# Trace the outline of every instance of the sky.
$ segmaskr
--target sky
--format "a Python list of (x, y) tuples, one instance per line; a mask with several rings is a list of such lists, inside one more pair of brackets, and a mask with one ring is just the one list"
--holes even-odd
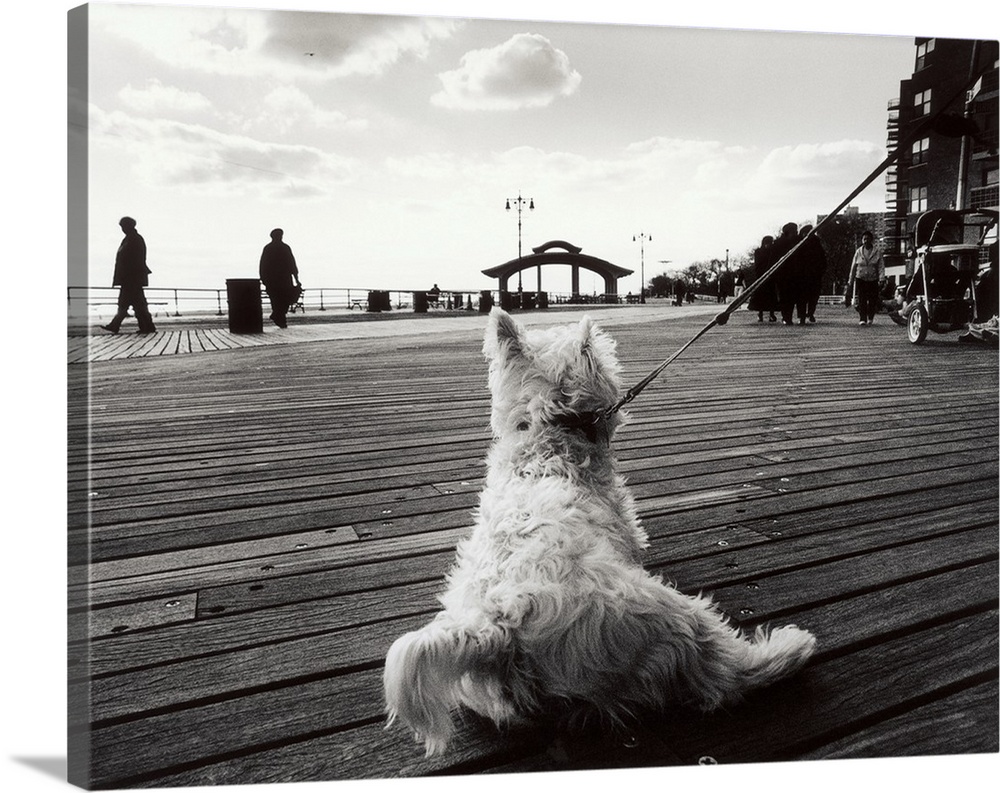
[[(890, 34), (727, 29), (726, 15), (696, 27), (554, 18), (462, 18), (454, 7), (407, 16), (405, 4), (372, 2), (364, 15), (349, 5), (321, 2), (308, 12), (257, 8), (91, 4), (89, 94), (71, 107), (71, 129), (89, 129), (89, 260), (91, 285), (108, 285), (122, 215), (134, 216), (148, 244), (152, 286), (223, 287), (226, 278), (255, 277), (260, 251), (273, 227), (282, 227), (308, 287), (475, 290), (497, 286), (480, 271), (559, 239), (635, 272), (619, 282), (619, 292), (638, 291), (641, 279), (710, 259), (738, 258), (789, 220), (800, 224), (832, 211), (885, 157), (887, 105), (914, 67), (913, 35), (934, 34), (920, 26)], [(865, 213), (884, 209), (884, 180), (879, 179), (852, 203)], [(543, 289), (568, 291), (569, 267), (543, 268)], [(602, 291), (602, 281), (584, 271), (581, 290)], [(533, 270), (524, 288), (537, 287)]]

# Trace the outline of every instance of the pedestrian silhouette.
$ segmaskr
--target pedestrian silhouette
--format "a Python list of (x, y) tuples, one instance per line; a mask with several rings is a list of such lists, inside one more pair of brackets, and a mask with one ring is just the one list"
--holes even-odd
[(297, 265), (291, 249), (283, 240), (283, 229), (277, 228), (270, 232), (271, 242), (264, 246), (260, 260), (260, 279), (267, 292), (271, 306), (270, 319), (280, 328), (287, 328), (287, 316), (290, 306), (296, 303), (301, 293), (301, 285), (299, 281)]
[[(800, 258), (796, 255), (787, 259), (775, 274), (774, 279), (783, 325), (792, 325), (801, 290)], [(799, 241), (798, 228), (795, 223), (787, 223), (782, 227), (780, 236), (775, 240), (772, 251), (772, 262), (775, 263), (791, 251)], [(805, 317), (800, 315), (800, 323), (805, 323)]]
[(116, 254), (112, 285), (119, 286), (117, 313), (109, 323), (100, 327), (114, 334), (118, 334), (122, 323), (128, 316), (130, 306), (134, 311), (138, 324), (138, 334), (152, 334), (155, 329), (143, 288), (148, 286), (148, 276), (151, 271), (146, 263), (146, 245), (142, 236), (136, 231), (136, 220), (127, 216), (118, 221), (124, 235)]
[[(758, 322), (763, 322), (763, 312), (769, 313), (769, 322), (776, 322), (775, 312), (778, 308), (777, 294), (772, 279), (757, 286), (748, 301), (748, 309), (758, 313)], [(772, 254), (774, 239), (771, 235), (767, 235), (762, 238), (760, 246), (754, 251), (752, 276), (754, 282), (758, 281), (770, 268), (774, 261)]]
[(822, 286), (822, 280), (826, 267), (826, 256), (821, 241), (818, 236), (814, 234), (806, 239), (814, 227), (805, 224), (800, 231), (800, 237), (804, 242), (795, 255), (800, 261), (800, 269), (802, 282), (798, 308), (800, 323), (805, 317), (810, 323), (815, 323), (815, 311), (818, 304)]

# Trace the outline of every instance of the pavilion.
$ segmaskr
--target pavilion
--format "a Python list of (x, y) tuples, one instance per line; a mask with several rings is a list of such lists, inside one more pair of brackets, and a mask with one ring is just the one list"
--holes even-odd
[(541, 292), (541, 266), (555, 264), (571, 266), (571, 283), (572, 301), (580, 300), (580, 268), (590, 270), (604, 279), (604, 288), (603, 293), (607, 302), (617, 302), (618, 289), (617, 284), (618, 279), (631, 275), (633, 271), (616, 265), (605, 260), (581, 253), (582, 249), (565, 241), (554, 240), (532, 249), (532, 254), (514, 259), (482, 271), (488, 277), (498, 279), (500, 293), (509, 292), (508, 285), (510, 277), (533, 266), (538, 268), (538, 288)]

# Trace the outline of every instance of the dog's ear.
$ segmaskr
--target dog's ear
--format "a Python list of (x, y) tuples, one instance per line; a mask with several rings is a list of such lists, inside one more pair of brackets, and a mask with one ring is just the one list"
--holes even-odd
[(495, 307), (491, 312), (484, 342), (483, 351), (487, 358), (494, 359), (505, 349), (509, 355), (519, 355), (523, 352), (522, 343), (522, 330), (520, 326), (511, 316), (501, 309)]
[(589, 351), (594, 332), (594, 324), (590, 317), (585, 315), (579, 322), (579, 335), (581, 339), (581, 350), (585, 353)]

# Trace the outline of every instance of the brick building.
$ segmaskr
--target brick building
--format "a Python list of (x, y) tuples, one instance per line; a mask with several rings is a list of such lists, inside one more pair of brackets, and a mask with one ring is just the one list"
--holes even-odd
[[(904, 144), (886, 176), (887, 189), (884, 245), (887, 273), (895, 284), (908, 272), (907, 252), (912, 246), (912, 233), (917, 217), (928, 209), (998, 207), (998, 41), (916, 38), (914, 70), (910, 77), (901, 81), (899, 98), (889, 102), (888, 143), (890, 153)], [(909, 140), (920, 125), (944, 104), (949, 104), (945, 114), (933, 127)], [(965, 87), (976, 77), (971, 89)]]

